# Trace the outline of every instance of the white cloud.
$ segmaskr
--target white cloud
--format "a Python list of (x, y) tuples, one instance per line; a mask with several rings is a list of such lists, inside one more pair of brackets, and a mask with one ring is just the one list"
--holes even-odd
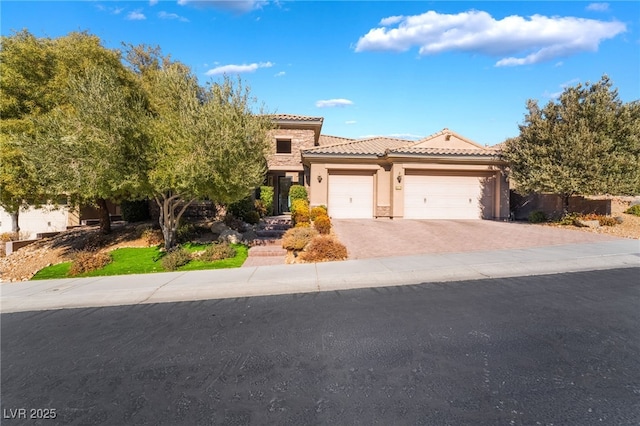
[(543, 95), (543, 97), (551, 99), (558, 99), (565, 89), (570, 86), (577, 84), (580, 80), (579, 78), (575, 78), (560, 84), (559, 87), (563, 90), (559, 90), (554, 92), (545, 91)]
[(266, 0), (178, 0), (178, 5), (190, 5), (201, 8), (208, 8), (208, 7), (239, 13), (245, 13), (261, 8), (269, 2)]
[(391, 51), (402, 52), (418, 46), (420, 55), (436, 54), (449, 51), (473, 52), (501, 58), (497, 61), (496, 66), (510, 66), (530, 64), (548, 61), (586, 51), (597, 51), (600, 42), (626, 31), (626, 24), (615, 21), (607, 22), (598, 20), (570, 17), (548, 17), (537, 14), (527, 18), (515, 15), (496, 20), (486, 12), (474, 10), (457, 14), (442, 14), (432, 11), (419, 15), (409, 16), (394, 16), (380, 20), (381, 27), (372, 29), (357, 41), (355, 52), (372, 51)]
[(421, 139), (424, 136), (408, 133), (395, 133), (397, 134), (393, 134), (387, 135), (390, 137), (402, 139), (415, 140)]
[(131, 20), (145, 20), (146, 18), (146, 16), (138, 10), (137, 11), (133, 11), (128, 14), (126, 18), (126, 19)]
[(353, 120), (349, 120), (344, 123), (347, 125), (352, 125), (357, 123), (357, 121)]
[(161, 19), (172, 20), (178, 20), (182, 22), (188, 22), (190, 21), (186, 18), (174, 13), (168, 13), (164, 11), (160, 11), (157, 16)]
[(609, 10), (609, 4), (607, 3), (590, 3), (586, 8), (586, 10), (600, 12), (604, 12)]
[(205, 73), (208, 76), (226, 74), (234, 74), (255, 72), (258, 68), (271, 68), (274, 64), (270, 62), (262, 62), (260, 63), (256, 63), (239, 65), (231, 64), (217, 67), (210, 70)]
[(281, 77), (285, 75), (287, 73), (283, 71), (281, 71), (277, 73), (273, 76), (277, 77)]
[(150, 6), (154, 6), (159, 3), (157, 2), (160, 0), (149, 0), (149, 4)]
[(339, 98), (341, 99), (318, 100), (315, 105), (319, 108), (344, 107), (345, 106), (353, 105), (353, 101), (346, 99)]

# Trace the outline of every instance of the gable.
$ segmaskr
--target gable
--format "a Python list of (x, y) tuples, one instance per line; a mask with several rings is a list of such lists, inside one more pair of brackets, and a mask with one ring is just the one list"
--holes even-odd
[(411, 148), (433, 148), (440, 149), (444, 148), (455, 149), (483, 149), (484, 147), (446, 128), (441, 131), (432, 135), (426, 137), (414, 144)]

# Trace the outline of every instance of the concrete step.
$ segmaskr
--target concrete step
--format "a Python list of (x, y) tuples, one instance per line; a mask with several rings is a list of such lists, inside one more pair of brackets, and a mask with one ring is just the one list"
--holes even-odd
[(282, 237), (286, 231), (287, 230), (257, 230), (255, 234), (259, 236), (258, 237), (270, 239), (278, 239)]

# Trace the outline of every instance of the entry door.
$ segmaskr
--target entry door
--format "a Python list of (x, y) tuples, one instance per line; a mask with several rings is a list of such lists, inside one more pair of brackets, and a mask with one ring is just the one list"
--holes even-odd
[(373, 204), (374, 194), (373, 175), (350, 175), (330, 174), (328, 188), (328, 212), (331, 217), (336, 218), (373, 218)]
[(292, 184), (292, 179), (289, 177), (280, 176), (278, 179), (278, 213), (281, 214), (290, 211), (289, 191)]

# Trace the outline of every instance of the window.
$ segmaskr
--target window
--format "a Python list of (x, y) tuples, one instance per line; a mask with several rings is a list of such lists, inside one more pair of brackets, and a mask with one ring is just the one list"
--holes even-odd
[(276, 144), (276, 153), (279, 154), (291, 154), (291, 140), (289, 139), (277, 139)]

